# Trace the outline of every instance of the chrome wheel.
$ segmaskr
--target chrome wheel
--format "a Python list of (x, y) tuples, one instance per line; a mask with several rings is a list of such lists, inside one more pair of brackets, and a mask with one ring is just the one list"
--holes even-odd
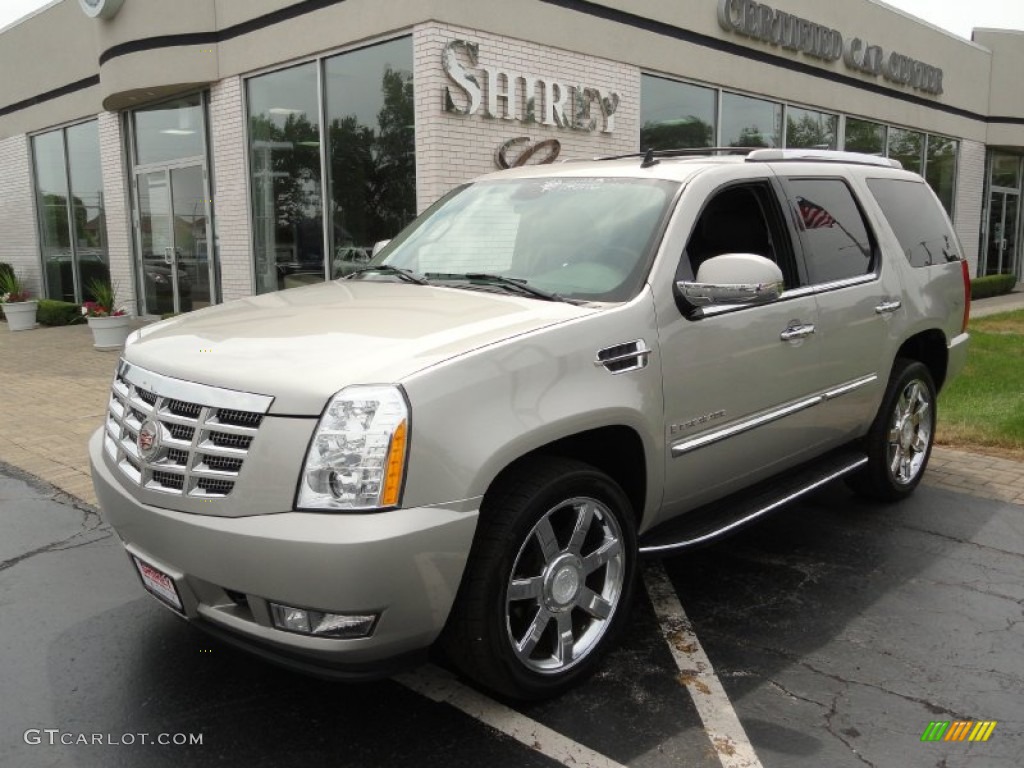
[(507, 636), (516, 659), (529, 670), (543, 674), (559, 674), (581, 662), (598, 644), (611, 624), (622, 595), (626, 571), (626, 555), (620, 526), (606, 504), (591, 497), (574, 497), (561, 502), (544, 513), (526, 537), (515, 558), (506, 590), (505, 608)]
[(888, 434), (888, 466), (894, 481), (902, 485), (912, 483), (922, 471), (931, 442), (934, 418), (930, 390), (922, 381), (915, 379), (907, 383), (895, 404)]

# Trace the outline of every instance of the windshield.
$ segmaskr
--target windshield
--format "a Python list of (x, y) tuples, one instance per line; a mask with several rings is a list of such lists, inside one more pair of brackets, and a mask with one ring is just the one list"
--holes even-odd
[(635, 296), (645, 278), (653, 248), (678, 183), (661, 180), (614, 178), (534, 178), (480, 182), (456, 189), (416, 220), (373, 260), (373, 264), (408, 270), (436, 282), (455, 281), (468, 275), (485, 274), (514, 280), (563, 298), (587, 301), (625, 301)]

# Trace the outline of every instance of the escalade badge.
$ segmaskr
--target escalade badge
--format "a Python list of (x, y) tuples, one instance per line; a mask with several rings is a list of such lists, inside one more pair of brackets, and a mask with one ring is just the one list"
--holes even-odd
[(140, 456), (145, 460), (149, 461), (154, 458), (160, 449), (160, 428), (158, 423), (152, 419), (148, 419), (141, 427), (138, 434), (137, 445)]

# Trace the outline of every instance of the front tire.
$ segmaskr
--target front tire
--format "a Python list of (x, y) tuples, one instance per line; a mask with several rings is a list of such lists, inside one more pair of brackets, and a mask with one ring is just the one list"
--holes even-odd
[(470, 677), (498, 693), (518, 699), (535, 699), (558, 695), (592, 672), (602, 654), (613, 644), (626, 620), (636, 576), (637, 548), (633, 510), (626, 495), (611, 478), (583, 462), (558, 458), (526, 459), (499, 479), (483, 500), (478, 531), (454, 607), (442, 638), (442, 646), (451, 662)]
[(849, 484), (859, 494), (879, 501), (897, 501), (910, 495), (918, 485), (925, 471), (933, 445), (936, 419), (936, 390), (928, 367), (918, 361), (897, 357), (882, 405), (864, 442), (869, 461), (864, 469), (852, 477)]

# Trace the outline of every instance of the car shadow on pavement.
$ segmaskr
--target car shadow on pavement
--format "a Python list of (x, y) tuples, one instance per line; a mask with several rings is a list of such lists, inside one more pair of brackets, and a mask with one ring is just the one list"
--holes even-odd
[(122, 734), (202, 734), (202, 744), (177, 746), (134, 743), (128, 746), (64, 746), (60, 764), (83, 766), (199, 766), (226, 765), (298, 767), (329, 763), (333, 766), (407, 766), (412, 756), (418, 766), (486, 765), (505, 766), (548, 766), (550, 761), (511, 740), (494, 739), (485, 729), (457, 711), (434, 704), (393, 682), (341, 683), (317, 679), (271, 665), (211, 638), (145, 597), (100, 614), (64, 633), (53, 643), (48, 661), (56, 721), (64, 731), (112, 734), (116, 740)]

